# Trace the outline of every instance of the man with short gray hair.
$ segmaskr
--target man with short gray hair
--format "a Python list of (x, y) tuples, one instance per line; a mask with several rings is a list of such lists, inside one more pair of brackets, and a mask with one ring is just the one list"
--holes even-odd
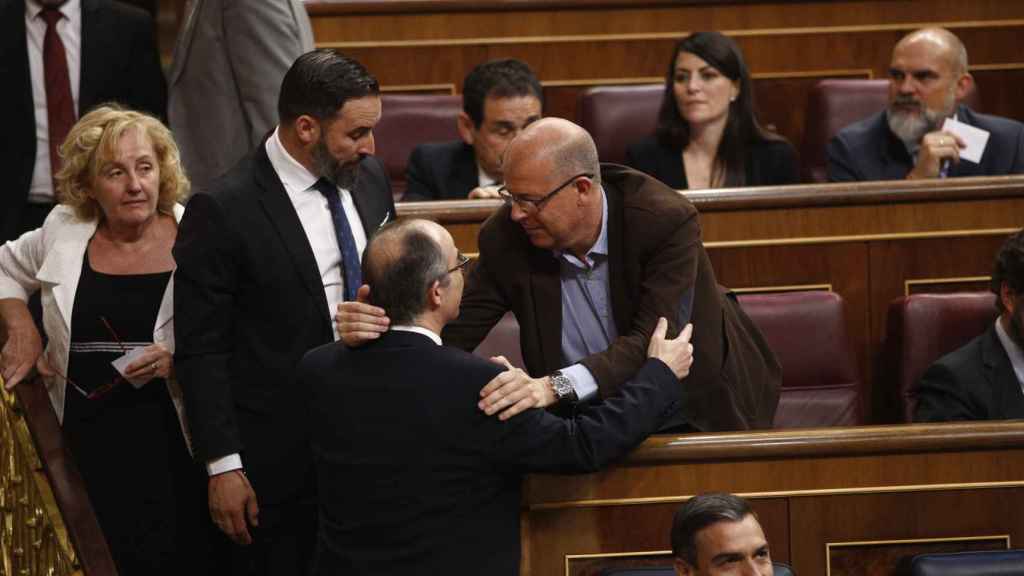
[[(912, 32), (899, 41), (893, 50), (889, 73), (891, 79), (888, 109), (845, 128), (829, 142), (827, 149), (829, 181), (859, 181), (1016, 174), (1024, 173), (1024, 125), (1013, 120), (976, 113), (963, 103), (973, 87), (973, 79), (968, 70), (966, 48), (954, 34), (944, 28), (926, 28)], [(962, 158), (968, 141), (943, 125), (949, 118), (990, 133), (979, 163)]]

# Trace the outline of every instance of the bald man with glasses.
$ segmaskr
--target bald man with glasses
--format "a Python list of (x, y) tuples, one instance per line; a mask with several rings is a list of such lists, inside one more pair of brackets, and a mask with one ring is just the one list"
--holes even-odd
[[(481, 390), (480, 409), (504, 420), (528, 408), (570, 404), (611, 396), (643, 364), (645, 347), (659, 316), (669, 319), (669, 334), (676, 334), (686, 323), (693, 323), (694, 366), (683, 388), (683, 402), (663, 429), (674, 431), (720, 431), (770, 427), (778, 401), (781, 369), (761, 335), (733, 298), (721, 292), (702, 242), (697, 210), (685, 197), (648, 176), (620, 166), (600, 165), (592, 137), (577, 124), (550, 117), (531, 124), (509, 145), (504, 158), (505, 185), (499, 192), (505, 203), (480, 229), (478, 263), (471, 268), (458, 319), (445, 327), (444, 344), (472, 351), (508, 310), (513, 312), (520, 325), (522, 351), (528, 375), (510, 370), (499, 375)], [(359, 301), (339, 305), (338, 322), (342, 340), (353, 346), (377, 337), (388, 325), (383, 311)]]

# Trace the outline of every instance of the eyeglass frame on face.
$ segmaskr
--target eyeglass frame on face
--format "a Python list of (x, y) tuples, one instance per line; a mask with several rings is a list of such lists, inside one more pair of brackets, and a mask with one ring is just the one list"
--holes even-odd
[(595, 174), (588, 172), (577, 174), (560, 185), (550, 192), (537, 199), (517, 197), (510, 193), (505, 185), (501, 186), (498, 190), (498, 193), (505, 205), (510, 207), (514, 204), (518, 206), (523, 211), (531, 214), (535, 214), (540, 212), (545, 204), (560, 191), (577, 180), (582, 177), (592, 179)]
[(447, 270), (446, 275), (451, 274), (457, 271), (462, 271), (467, 266), (471, 259), (460, 252), (457, 252), (457, 262), (455, 266)]

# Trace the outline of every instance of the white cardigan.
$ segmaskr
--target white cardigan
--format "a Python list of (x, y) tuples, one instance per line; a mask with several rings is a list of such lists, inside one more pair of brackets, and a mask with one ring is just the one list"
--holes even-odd
[[(41, 290), (44, 329), (50, 341), (43, 354), (48, 363), (66, 376), (69, 363), (70, 323), (76, 292), (87, 247), (98, 226), (98, 220), (86, 221), (76, 216), (71, 208), (59, 204), (50, 213), (42, 226), (0, 246), (0, 299), (15, 298), (25, 301), (37, 290)], [(174, 349), (173, 318), (173, 272), (161, 302), (153, 334), (153, 342), (162, 344), (173, 354)], [(44, 380), (52, 404), (59, 422), (63, 422), (63, 416), (66, 382), (62, 376), (51, 376)], [(177, 383), (168, 378), (168, 389), (187, 443), (189, 438), (184, 418), (182, 395)], [(177, 203), (174, 207), (175, 220), (180, 221), (185, 209)]]

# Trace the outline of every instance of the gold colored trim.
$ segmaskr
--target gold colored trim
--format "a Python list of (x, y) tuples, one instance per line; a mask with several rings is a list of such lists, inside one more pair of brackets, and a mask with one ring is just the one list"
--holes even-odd
[(837, 69), (815, 70), (788, 72), (774, 72), (752, 73), (750, 77), (754, 80), (775, 79), (811, 78), (854, 77), (866, 76), (867, 79), (874, 79), (874, 72), (872, 69), (862, 68), (864, 69)]
[(1016, 233), (1021, 228), (998, 228), (996, 229), (959, 230), (920, 232), (849, 235), (813, 237), (764, 239), (759, 240), (718, 241), (704, 243), (705, 248), (731, 248), (768, 246), (827, 244), (838, 243), (916, 239), (953, 238), (1008, 235)]
[(628, 557), (651, 556), (667, 556), (672, 557), (672, 550), (658, 550), (654, 551), (627, 552), (613, 553), (574, 554), (565, 554), (564, 559), (565, 575), (570, 576), (570, 562), (573, 560), (583, 560), (599, 558), (615, 558)]
[[(956, 490), (976, 490), (1006, 488), (1024, 488), (1024, 480), (1010, 481), (962, 483), (881, 486), (846, 488), (814, 489), (788, 491), (740, 492), (735, 494), (749, 499), (760, 498), (804, 497), (815, 496), (903, 493)], [(692, 498), (695, 494), (654, 497), (574, 500), (534, 504), (527, 506), (531, 510), (542, 510), (576, 508), (590, 508), (616, 506), (657, 504), (682, 502)]]
[[(671, 31), (667, 32), (603, 34), (586, 34), (567, 36), (549, 35), (501, 37), (445, 38), (410, 40), (317, 42), (317, 48), (347, 49), (376, 48), (436, 47), (492, 45), (531, 44), (542, 43), (553, 44), (663, 40), (677, 40), (688, 35), (692, 31)], [(950, 29), (995, 28), (1024, 27), (1024, 19), (1008, 19), (995, 21), (976, 21), (884, 24), (793, 28), (774, 28), (739, 30), (721, 30), (723, 34), (736, 38), (788, 36), (828, 35), (850, 33), (909, 31), (922, 28), (939, 27)]]
[(927, 538), (902, 539), (884, 540), (826, 543), (826, 576), (831, 576), (831, 552), (833, 547), (838, 548), (847, 547), (866, 546), (886, 544), (915, 544), (924, 543), (947, 542), (992, 541), (1004, 540), (1007, 549), (1011, 549), (1011, 540), (1009, 534), (996, 534), (998, 535)]
[(738, 294), (763, 293), (778, 293), (802, 291), (822, 291), (833, 292), (833, 285), (829, 283), (824, 284), (787, 285), (777, 286), (764, 286), (752, 287), (730, 288), (731, 291)]
[(436, 84), (420, 84), (394, 85), (380, 86), (381, 93), (404, 92), (423, 92), (443, 89), (448, 91), (448, 95), (456, 95), (456, 88), (454, 83), (440, 83)]
[(1011, 70), (1024, 70), (1024, 63), (1003, 63), (1001, 64), (986, 64), (968, 65), (968, 71), (988, 71)]
[(551, 87), (555, 88), (564, 87), (587, 86), (637, 85), (646, 84), (664, 84), (664, 79), (663, 75), (658, 77), (637, 77), (615, 78), (599, 78), (567, 80), (557, 80), (541, 81), (541, 85), (545, 88)]
[(971, 283), (976, 282), (989, 281), (992, 276), (971, 276), (969, 277), (930, 278), (924, 279), (909, 279), (904, 281), (904, 296), (910, 296), (910, 290), (912, 286), (917, 286), (945, 284)]

